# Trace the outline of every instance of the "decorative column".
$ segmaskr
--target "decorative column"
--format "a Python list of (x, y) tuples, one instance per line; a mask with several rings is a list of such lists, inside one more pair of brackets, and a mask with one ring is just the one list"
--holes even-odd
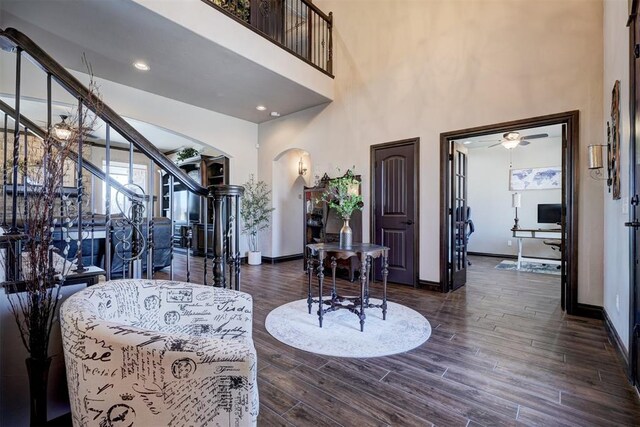
[(229, 287), (240, 291), (240, 262), (239, 239), (239, 206), (240, 198), (244, 193), (244, 187), (235, 185), (215, 185), (209, 187), (209, 197), (213, 199), (214, 218), (213, 227), (213, 282), (215, 287), (227, 287), (227, 263), (232, 273), (229, 276)]

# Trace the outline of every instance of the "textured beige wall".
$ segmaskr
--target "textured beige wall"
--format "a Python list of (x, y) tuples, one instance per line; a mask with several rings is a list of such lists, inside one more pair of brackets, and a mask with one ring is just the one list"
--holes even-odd
[[(611, 92), (615, 80), (620, 80), (620, 125), (621, 193), (622, 199), (614, 201), (604, 185), (602, 190), (604, 194), (604, 295), (603, 306), (624, 344), (628, 346), (629, 336), (629, 230), (623, 223), (629, 220), (628, 208), (629, 204), (629, 142), (630, 138), (629, 93), (629, 58), (628, 54), (629, 30), (626, 26), (628, 15), (628, 7), (626, 2), (617, 0), (605, 0), (604, 5), (604, 60), (603, 115), (602, 122), (610, 121)], [(602, 130), (602, 141), (606, 141), (606, 130)]]
[[(363, 189), (366, 205), (369, 201), (369, 145), (420, 136), (420, 279), (439, 281), (439, 136), (441, 132), (571, 110), (580, 110), (580, 162), (585, 162), (586, 145), (602, 141), (603, 93), (603, 57), (602, 2), (598, 0), (571, 1), (459, 0), (391, 1), (326, 0), (316, 2), (324, 10), (334, 12), (335, 101), (323, 107), (317, 107), (260, 125), (259, 176), (270, 182), (273, 156), (292, 146), (309, 151), (313, 162), (311, 169), (313, 175), (355, 165), (364, 178)], [(579, 302), (602, 305), (602, 233), (602, 183), (591, 180), (583, 164), (580, 169), (579, 198)], [(369, 228), (367, 207), (364, 213), (364, 231)]]

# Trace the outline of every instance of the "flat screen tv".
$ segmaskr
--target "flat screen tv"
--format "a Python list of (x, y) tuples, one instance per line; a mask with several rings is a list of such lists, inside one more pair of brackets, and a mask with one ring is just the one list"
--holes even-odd
[(538, 204), (538, 218), (537, 222), (543, 224), (557, 224), (561, 223), (561, 204)]

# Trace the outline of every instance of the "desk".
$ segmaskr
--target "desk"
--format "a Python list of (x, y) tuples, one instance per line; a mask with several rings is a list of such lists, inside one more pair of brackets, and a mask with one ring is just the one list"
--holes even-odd
[[(530, 260), (525, 258), (522, 255), (522, 239), (551, 239), (560, 240), (562, 237), (562, 229), (533, 229), (513, 228), (511, 229), (513, 237), (518, 239), (518, 254), (517, 269), (520, 270), (522, 261), (526, 260)], [(544, 261), (551, 261), (551, 263), (560, 263), (559, 260), (554, 260), (550, 259)], [(531, 261), (537, 262), (541, 261), (538, 259), (531, 259)]]
[[(318, 315), (320, 328), (322, 328), (324, 314), (340, 309), (346, 309), (357, 315), (360, 321), (360, 329), (363, 333), (365, 318), (365, 308), (382, 308), (383, 320), (386, 320), (387, 304), (386, 290), (388, 271), (388, 257), (389, 247), (364, 243), (355, 243), (348, 249), (340, 247), (338, 243), (318, 243), (316, 244), (307, 244), (306, 248), (309, 252), (307, 259), (308, 289), (308, 310), (311, 315), (311, 305), (316, 302), (319, 304)], [(360, 297), (347, 297), (339, 296), (336, 291), (336, 275), (337, 259), (348, 259), (355, 255), (360, 261)], [(372, 265), (372, 259), (382, 257), (383, 296), (381, 304), (370, 304), (369, 299), (369, 272)], [(323, 302), (324, 261), (328, 256), (331, 260), (332, 278), (332, 286), (331, 297)], [(314, 258), (317, 265), (317, 273), (319, 290), (318, 295), (318, 300), (313, 300), (311, 291), (311, 287)], [(325, 309), (324, 305), (329, 305)]]

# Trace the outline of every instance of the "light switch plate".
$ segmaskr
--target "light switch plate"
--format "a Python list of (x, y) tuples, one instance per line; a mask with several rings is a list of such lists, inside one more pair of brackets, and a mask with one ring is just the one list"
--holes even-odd
[(623, 197), (622, 200), (622, 214), (624, 215), (629, 213), (629, 198), (627, 197)]

